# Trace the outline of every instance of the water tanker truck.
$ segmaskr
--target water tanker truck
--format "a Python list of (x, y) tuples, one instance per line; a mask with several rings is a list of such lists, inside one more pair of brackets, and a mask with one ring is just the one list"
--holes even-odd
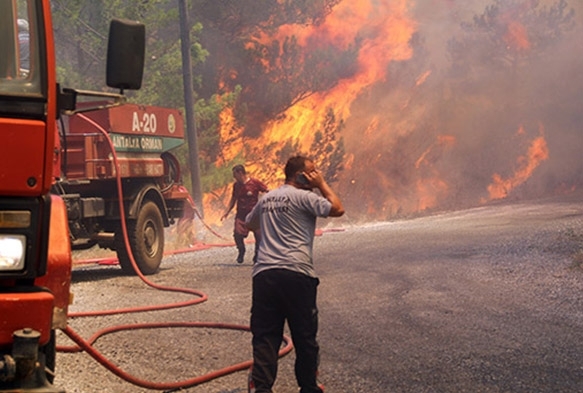
[[(181, 184), (178, 160), (168, 151), (184, 143), (184, 122), (180, 111), (168, 108), (127, 104), (110, 108), (87, 111), (94, 103), (87, 106), (80, 104), (76, 107), (82, 112), (63, 118), (59, 136), (60, 146), (58, 159), (60, 170), (52, 190), (64, 200), (67, 207), (72, 249), (83, 249), (96, 245), (116, 251), (122, 270), (131, 274), (134, 270), (127, 249), (121, 221), (123, 217), (126, 221), (129, 245), (137, 265), (141, 272), (146, 275), (155, 273), (160, 266), (164, 249), (164, 229), (183, 216), (185, 205), (191, 203), (190, 195)], [(124, 217), (120, 212), (120, 195), (123, 201)], [(118, 175), (121, 179), (121, 194), (117, 182)], [(120, 173), (116, 173), (116, 162)]]

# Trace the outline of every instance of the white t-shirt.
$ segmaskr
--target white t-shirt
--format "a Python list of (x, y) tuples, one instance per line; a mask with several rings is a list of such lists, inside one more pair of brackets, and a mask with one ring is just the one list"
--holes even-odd
[(332, 205), (327, 199), (309, 190), (299, 189), (291, 185), (285, 184), (280, 187), (265, 194), (247, 216), (246, 223), (252, 227), (261, 226), (261, 238), (257, 261), (253, 267), (253, 276), (263, 271), (276, 268), (289, 270), (305, 274), (311, 277), (316, 277), (313, 265), (312, 250), (317, 217), (327, 217), (330, 212)]

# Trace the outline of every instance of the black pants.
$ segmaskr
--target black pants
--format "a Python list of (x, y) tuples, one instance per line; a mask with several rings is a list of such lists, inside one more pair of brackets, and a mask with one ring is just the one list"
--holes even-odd
[(234, 233), (233, 238), (234, 236), (235, 243), (239, 253), (239, 255), (243, 256), (245, 254), (246, 250), (245, 244), (244, 241), (246, 237), (246, 236), (240, 234)]
[(296, 352), (295, 371), (297, 382), (301, 389), (300, 393), (322, 393), (321, 389), (317, 387), (316, 377), (319, 359), (319, 348), (316, 338), (318, 327), (318, 312), (316, 304), (318, 279), (284, 269), (274, 269), (260, 273), (253, 278), (253, 295), (251, 315), (251, 326), (254, 362), (252, 376), (257, 393), (271, 393), (277, 374), (278, 353), (282, 342), (285, 321), (287, 320)]
[[(243, 258), (246, 251), (245, 240), (249, 234), (249, 230), (244, 226), (244, 220), (236, 219), (234, 229), (233, 236), (236, 246), (238, 250), (238, 258)], [(253, 231), (255, 242), (254, 255), (253, 262), (256, 263), (261, 233), (258, 229)]]

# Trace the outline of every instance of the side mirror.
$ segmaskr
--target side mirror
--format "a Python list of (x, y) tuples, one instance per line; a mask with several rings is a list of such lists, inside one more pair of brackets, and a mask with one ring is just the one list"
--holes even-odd
[(123, 91), (125, 89), (140, 89), (142, 81), (145, 56), (145, 27), (142, 23), (127, 20), (113, 19), (110, 24), (107, 57), (106, 82), (109, 87), (117, 88)]

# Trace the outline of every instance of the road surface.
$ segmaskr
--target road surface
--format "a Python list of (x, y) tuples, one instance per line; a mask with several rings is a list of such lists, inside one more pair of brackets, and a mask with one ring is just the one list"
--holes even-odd
[[(583, 251), (583, 204), (574, 199), (496, 205), (420, 218), (364, 225), (342, 224), (342, 231), (327, 231), (315, 241), (315, 261), (321, 281), (319, 289), (321, 363), (320, 372), (327, 393), (490, 393), (507, 392), (538, 393), (583, 392)], [(205, 292), (210, 299), (200, 305), (163, 311), (71, 320), (71, 326), (86, 338), (101, 328), (118, 324), (159, 321), (204, 321), (246, 325), (249, 319), (251, 254), (243, 265), (235, 264), (235, 247), (218, 247), (196, 252), (166, 257), (160, 273), (149, 278), (162, 285), (188, 287)], [(186, 380), (251, 358), (250, 333), (210, 329), (174, 328), (120, 332), (100, 339), (95, 346), (126, 371), (143, 379), (161, 382)], [(117, 267), (89, 266), (73, 271), (75, 300), (71, 312), (184, 301), (190, 296), (152, 290), (135, 278), (121, 275)], [(134, 386), (115, 376), (84, 353), (58, 353), (56, 384), (70, 392), (149, 392), (154, 390)], [(182, 391), (201, 393), (246, 393), (247, 374), (244, 370)], [(280, 360), (280, 368), (275, 393), (297, 393), (293, 372), (294, 352)], [(325, 227), (336, 228), (335, 220), (319, 222)], [(69, 341), (59, 333), (58, 345), (65, 345)]]

